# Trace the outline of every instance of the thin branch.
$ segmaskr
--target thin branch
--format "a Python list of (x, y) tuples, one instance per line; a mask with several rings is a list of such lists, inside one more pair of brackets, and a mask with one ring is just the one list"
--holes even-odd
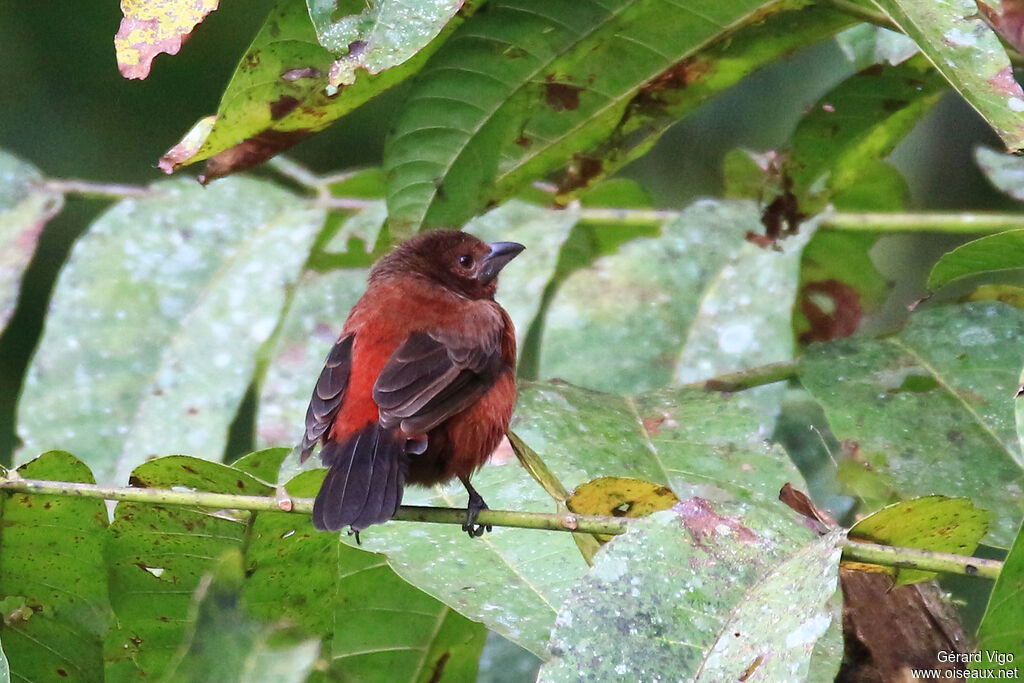
[(609, 208), (579, 208), (579, 221), (602, 225), (634, 225), (645, 226), (660, 225), (679, 216), (681, 212), (672, 210), (631, 209)]
[(821, 228), (848, 231), (909, 232), (938, 232), (960, 234), (992, 233), (1018, 228), (1024, 228), (1024, 214), (1012, 213), (964, 212), (960, 213), (938, 212), (906, 213), (902, 212), (854, 213), (837, 212), (822, 217)]
[(706, 391), (731, 392), (737, 392), (755, 387), (796, 378), (799, 365), (794, 361), (787, 361), (764, 365), (733, 373), (726, 374), (690, 385), (699, 387)]
[(843, 545), (842, 560), (862, 562), (887, 566), (980, 577), (993, 580), (999, 577), (1003, 562), (969, 556), (890, 546), (847, 540)]
[(66, 194), (72, 194), (90, 197), (113, 198), (117, 199), (135, 197), (135, 198), (150, 197), (160, 194), (159, 190), (152, 189), (147, 187), (117, 184), (97, 183), (73, 179), (48, 179), (37, 182), (37, 187), (43, 190)]
[[(1024, 227), (1024, 214), (1015, 213), (959, 212), (849, 212), (823, 213), (819, 228), (827, 230), (889, 232), (939, 232), (965, 234), (989, 233)], [(680, 211), (664, 210), (602, 208), (581, 208), (579, 212), (580, 220), (599, 225), (617, 225), (656, 226), (678, 217)]]
[[(291, 507), (289, 511), (282, 510), (280, 501), (273, 497), (254, 496), (165, 489), (130, 487), (107, 487), (82, 483), (11, 478), (0, 481), (0, 490), (18, 493), (45, 495), (58, 495), (144, 503), (198, 507), (218, 510), (229, 509), (269, 512), (287, 512), (308, 515), (312, 512), (313, 500), (304, 498), (290, 499)], [(477, 520), (486, 525), (613, 535), (624, 533), (627, 527), (624, 520), (612, 517), (491, 510), (483, 510)], [(395, 516), (394, 520), (427, 522), (462, 525), (465, 521), (466, 515), (465, 509), (401, 506)]]
[[(13, 472), (11, 478), (0, 479), (0, 490), (11, 494), (58, 495), (157, 504), (207, 508), (215, 510), (229, 509), (309, 515), (312, 511), (313, 501), (305, 498), (291, 499), (291, 510), (282, 510), (280, 501), (273, 497), (252, 496), (136, 487), (107, 487), (83, 483), (22, 479)], [(1004, 564), (999, 561), (960, 555), (846, 540), (843, 544), (843, 560), (993, 579), (997, 578)], [(590, 534), (618, 535), (627, 532), (630, 520), (626, 518), (578, 515), (567, 512), (555, 514), (496, 510), (482, 510), (477, 521), (487, 525)], [(394, 520), (463, 525), (465, 519), (465, 509), (401, 506)]]
[(314, 192), (318, 192), (323, 187), (324, 183), (320, 177), (304, 166), (284, 156), (275, 156), (267, 161), (266, 165), (282, 176)]

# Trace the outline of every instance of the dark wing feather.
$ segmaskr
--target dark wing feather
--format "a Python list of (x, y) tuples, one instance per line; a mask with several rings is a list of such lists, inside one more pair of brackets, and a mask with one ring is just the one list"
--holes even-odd
[(466, 409), (490, 389), (500, 373), (502, 362), (498, 336), (475, 343), (422, 332), (411, 335), (390, 357), (374, 385), (373, 397), (379, 408), (381, 424), (391, 426), (399, 424), (407, 434), (428, 432), (448, 418)]
[(334, 344), (327, 358), (323, 369), (315, 387), (307, 410), (305, 422), (305, 433), (302, 439), (300, 461), (306, 461), (316, 444), (323, 438), (341, 407), (350, 378), (352, 347), (355, 335), (351, 334), (344, 337)]

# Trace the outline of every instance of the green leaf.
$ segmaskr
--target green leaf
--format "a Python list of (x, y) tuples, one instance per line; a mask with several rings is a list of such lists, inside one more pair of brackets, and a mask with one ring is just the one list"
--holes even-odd
[(222, 182), (204, 189), (189, 181), (155, 184), (151, 197), (121, 201), (100, 217), (76, 245), (57, 282), (41, 343), (31, 364), (18, 408), (18, 433), (24, 443), (20, 460), (57, 445), (74, 448), (102, 482), (125, 481), (131, 468), (153, 454), (191, 452), (212, 460), (221, 458), (230, 425), (254, 373), (257, 352), (273, 331), (285, 302), (286, 288), (295, 281), (325, 214), (304, 207), (303, 201), (265, 182), (244, 179)]
[(835, 617), (827, 604), (838, 588), (839, 532), (816, 538), (792, 518), (755, 507), (727, 505), (695, 498), (678, 503), (673, 509), (636, 523), (627, 534), (616, 538), (595, 557), (595, 565), (561, 609), (550, 645), (556, 658), (541, 670), (540, 682), (577, 681), (584, 670), (595, 680), (631, 679), (688, 681), (777, 680), (807, 680), (812, 651)]
[(269, 448), (250, 453), (243, 456), (231, 463), (231, 467), (250, 474), (257, 479), (268, 484), (276, 484), (279, 470), (282, 462), (289, 453), (289, 448)]
[(996, 188), (1014, 198), (1024, 202), (1024, 159), (1015, 155), (1001, 153), (985, 147), (978, 147), (975, 153), (977, 163), (988, 179)]
[(1024, 128), (1020, 124), (1021, 113), (1024, 109), (1024, 92), (1014, 79), (1011, 65), (998, 37), (983, 20), (974, 0), (875, 0), (876, 4), (886, 12), (898, 26), (920, 46), (921, 50), (956, 90), (970, 103), (998, 134), (1011, 152), (1024, 148)]
[[(331, 669), (355, 680), (372, 680), (386, 670), (390, 681), (426, 681), (436, 674), (436, 681), (473, 680), (487, 629), (462, 616), (396, 576), (382, 556), (339, 543), (339, 534), (315, 531), (307, 518), (285, 513), (260, 513), (253, 522), (251, 542), (246, 552), (247, 574), (243, 597), (252, 615), (266, 620), (286, 619), (325, 639), (323, 654), (331, 663)], [(323, 473), (308, 471), (287, 484), (290, 496), (312, 497), (319, 488)]]
[[(720, 36), (705, 47), (672, 66), (631, 93), (621, 118), (598, 115), (584, 121), (554, 140), (537, 139), (528, 147), (507, 144), (495, 183), (495, 198), (510, 193), (538, 176), (547, 175), (564, 195), (610, 175), (646, 153), (671, 126), (754, 71), (825, 38), (851, 23), (853, 18), (821, 5), (811, 5), (795, 11), (783, 10)], [(544, 122), (536, 115), (529, 125), (542, 131)]]
[(306, 680), (319, 656), (319, 639), (313, 638), (303, 639), (287, 631), (284, 624), (263, 624), (249, 618), (241, 602), (241, 591), (244, 581), (243, 557), (239, 548), (231, 548), (218, 558), (210, 571), (201, 579), (194, 592), (190, 612), (190, 626), (176, 656), (159, 679), (166, 682), (207, 680), (223, 682), (256, 683), (302, 683)]
[(781, 253), (761, 249), (745, 240), (746, 232), (760, 230), (759, 212), (752, 202), (701, 200), (661, 227), (661, 237), (638, 239), (568, 277), (554, 297), (546, 317), (541, 352), (540, 376), (560, 378), (598, 390), (631, 393), (669, 384), (703, 379), (715, 374), (792, 357), (792, 335), (789, 322), (796, 284), (800, 251), (806, 236), (785, 241)]
[[(79, 497), (0, 492), (0, 512), (3, 534), (0, 556), (0, 637), (15, 679), (29, 681), (102, 681), (102, 641), (110, 620), (107, 580), (101, 559), (108, 516), (103, 501)], [(91, 483), (95, 482), (87, 466), (68, 453), (53, 450), (19, 467), (17, 473), (24, 478)], [(0, 663), (1, 673), (6, 663)]]
[(944, 254), (932, 268), (927, 281), (928, 288), (935, 290), (962, 278), (984, 273), (1024, 269), (1024, 228), (987, 236), (971, 241)]
[(917, 44), (903, 33), (883, 28), (867, 23), (861, 23), (843, 31), (836, 36), (835, 42), (850, 62), (860, 71), (872, 65), (885, 62), (894, 65), (904, 62), (919, 51)]
[[(323, 642), (321, 656), (347, 672), (387, 669), (394, 681), (425, 681), (434, 671), (446, 670), (444, 680), (461, 680), (458, 672), (473, 674), (486, 631), (396, 577), (380, 556), (340, 544), (337, 534), (316, 532), (307, 517), (285, 512), (248, 513), (122, 502), (118, 506), (106, 555), (117, 625), (107, 638), (108, 680), (130, 680), (176, 668), (178, 678), (196, 680), (189, 672), (205, 667), (205, 644), (213, 631), (224, 630), (225, 666), (238, 667), (226, 651), (239, 648), (256, 662), (273, 657), (274, 642), (282, 641), (293, 656), (303, 661), (313, 644)], [(131, 477), (134, 485), (265, 496), (273, 495), (274, 489), (238, 469), (183, 456), (156, 459), (137, 468)], [(215, 561), (230, 552), (242, 552), (245, 579), (227, 605), (237, 628), (226, 629), (193, 593), (204, 588), (204, 576), (215, 569)], [(291, 496), (311, 497), (319, 487), (323, 473), (310, 471), (288, 484)], [(268, 467), (284, 453), (253, 453), (239, 461), (245, 466)]]
[(360, 68), (373, 75), (402, 64), (428, 45), (444, 28), (462, 7), (462, 0), (435, 0), (412, 2), (405, 0), (389, 0), (367, 5), (363, 0), (352, 0), (340, 3), (336, 0), (306, 0), (319, 43), (340, 58), (333, 64), (329, 80), (332, 86), (351, 85), (356, 81), (356, 71)]
[(1020, 617), (1024, 610), (1024, 531), (1019, 531), (1012, 545), (990, 595), (987, 607), (977, 632), (977, 646), (982, 655), (981, 662), (971, 662), (970, 668), (974, 670), (993, 670), (1017, 668), (1018, 673), (1024, 657), (1024, 624)]
[[(421, 74), (385, 150), (385, 165), (390, 181), (388, 203), (392, 229), (397, 234), (408, 234), (424, 226), (459, 224), (493, 200), (574, 159), (575, 153), (605, 139), (629, 111), (629, 106), (639, 92), (711, 42), (730, 34), (776, 10), (781, 3), (762, 0), (689, 0), (679, 4), (649, 3), (638, 0), (511, 0), (493, 3), (455, 34)], [(576, 186), (584, 184), (601, 172), (601, 161), (576, 156)], [(496, 178), (508, 173), (516, 176), (502, 192), (491, 192)]]
[(40, 188), (39, 184), (42, 178), (37, 169), (11, 155), (0, 151), (0, 332), (4, 329), (14, 311), (19, 295), (21, 280), (34, 254), (38, 238), (45, 224), (60, 211), (63, 205), (63, 195)]
[[(107, 679), (126, 680), (161, 674), (171, 662), (187, 629), (193, 626), (196, 616), (192, 610), (192, 595), (216, 558), (232, 548), (242, 548), (248, 540), (250, 513), (224, 513), (187, 507), (121, 502), (116, 509), (105, 552), (105, 558), (116, 625), (106, 636)], [(269, 496), (274, 490), (249, 475), (223, 465), (185, 456), (173, 456), (150, 461), (136, 468), (131, 477), (132, 485), (156, 488), (183, 487), (200, 491)]]
[[(890, 505), (858, 521), (849, 531), (849, 538), (857, 540), (864, 540), (885, 545), (914, 548), (930, 551), (972, 555), (985, 534), (993, 516), (990, 512), (974, 506), (970, 499), (939, 496), (928, 496)], [(935, 572), (891, 568), (898, 586), (934, 579), (938, 576)]]
[[(600, 476), (629, 476), (669, 486), (678, 496), (701, 495), (717, 500), (740, 500), (775, 506), (780, 485), (788, 481), (802, 487), (802, 477), (779, 447), (767, 446), (759, 431), (762, 407), (745, 393), (727, 397), (696, 390), (655, 392), (632, 399), (595, 392), (560, 383), (521, 384), (512, 429), (535, 450), (569, 490)], [(391, 523), (362, 533), (362, 547), (385, 553), (391, 566), (406, 580), (541, 657), (547, 657), (545, 646), (554, 618), (573, 585), (587, 570), (570, 535), (506, 529), (498, 529), (473, 542), (457, 527)], [(474, 478), (474, 486), (492, 508), (553, 512), (554, 501), (501, 449)], [(466, 498), (461, 485), (457, 482), (430, 490), (407, 488), (404, 504), (464, 507)]]
[[(828, 200), (856, 188), (874, 170), (876, 161), (883, 160), (929, 110), (946, 90), (947, 84), (923, 56), (917, 56), (899, 65), (874, 65), (847, 79), (823, 96), (799, 123), (790, 141), (789, 160), (786, 167), (793, 181), (793, 191), (799, 199), (802, 211), (811, 214), (819, 212)], [(893, 207), (878, 206), (878, 195), (869, 196), (869, 205), (842, 205), (846, 209), (875, 210)]]
[(800, 363), (800, 380), (824, 408), (832, 429), (864, 465), (903, 498), (935, 494), (985, 500), (997, 515), (986, 542), (1003, 546), (1010, 544), (1024, 509), (1022, 458), (1010, 403), (1020, 366), (1019, 341), (1024, 335), (1024, 312), (1002, 304), (990, 303), (928, 308), (913, 315), (910, 325), (898, 335), (880, 340), (849, 340), (810, 347)]
[[(370, 99), (415, 73), (432, 53), (443, 44), (450, 32), (462, 20), (458, 16), (428, 44), (420, 49), (420, 43), (408, 38), (396, 42), (402, 49), (398, 54), (387, 50), (373, 51), (374, 68), (384, 68), (380, 73), (348, 74), (356, 81), (339, 89), (328, 87), (334, 56), (318, 42), (305, 0), (281, 0), (270, 14), (236, 69), (223, 95), (214, 122), (204, 124), (196, 136), (187, 136), (161, 159), (160, 168), (169, 173), (186, 164), (207, 160), (203, 178), (208, 180), (255, 166), (326, 127)], [(392, 59), (392, 65), (410, 50), (419, 51), (395, 68), (383, 67)], [(347, 2), (349, 9), (361, 10), (368, 6), (361, 2)], [(374, 3), (373, 7), (402, 8), (394, 2)], [(318, 7), (330, 5), (312, 0)], [(452, 10), (455, 5), (444, 3)]]

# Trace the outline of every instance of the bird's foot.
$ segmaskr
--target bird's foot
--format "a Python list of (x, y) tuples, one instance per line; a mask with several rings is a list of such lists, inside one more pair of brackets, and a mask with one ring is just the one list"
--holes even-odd
[(481, 511), (489, 509), (486, 503), (476, 490), (470, 485), (467, 478), (461, 478), (461, 479), (469, 494), (469, 498), (467, 509), (466, 521), (462, 526), (462, 530), (468, 533), (471, 538), (481, 537), (483, 533), (492, 531), (492, 525), (477, 524), (477, 519)]

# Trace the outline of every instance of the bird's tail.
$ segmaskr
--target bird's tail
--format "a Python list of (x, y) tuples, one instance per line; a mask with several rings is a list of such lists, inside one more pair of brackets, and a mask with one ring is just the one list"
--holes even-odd
[(337, 530), (348, 526), (354, 531), (359, 531), (371, 525), (391, 519), (400, 505), (408, 467), (405, 436), (383, 428), (378, 423), (370, 423), (343, 442), (327, 441), (320, 454), (324, 464), (330, 467), (314, 503), (313, 512), (313, 523), (319, 530)]

